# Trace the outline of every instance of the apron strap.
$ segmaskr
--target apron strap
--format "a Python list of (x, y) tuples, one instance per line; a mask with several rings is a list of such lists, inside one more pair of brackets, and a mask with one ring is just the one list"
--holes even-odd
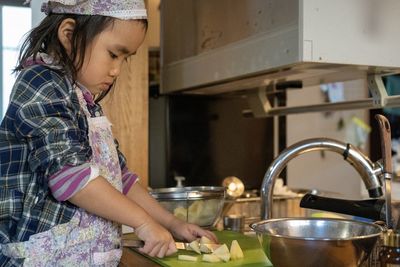
[(87, 105), (86, 100), (85, 100), (81, 89), (76, 85), (74, 85), (74, 87), (76, 94), (77, 94), (80, 105), (82, 107), (83, 111), (87, 117), (87, 118), (91, 118), (91, 115), (87, 107)]

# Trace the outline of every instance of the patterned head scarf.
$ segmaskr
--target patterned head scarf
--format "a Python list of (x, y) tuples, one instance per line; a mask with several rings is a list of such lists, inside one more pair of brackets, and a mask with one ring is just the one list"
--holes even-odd
[(145, 7), (144, 0), (50, 0), (42, 4), (42, 12), (48, 14), (52, 13), (63, 14), (96, 15), (108, 16), (116, 18), (125, 20), (134, 19), (147, 19), (147, 13)]

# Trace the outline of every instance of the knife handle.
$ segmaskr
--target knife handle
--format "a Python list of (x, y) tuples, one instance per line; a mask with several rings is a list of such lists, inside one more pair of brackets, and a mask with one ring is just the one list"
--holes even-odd
[(135, 239), (122, 239), (122, 246), (125, 247), (138, 248), (142, 248), (144, 246), (144, 242), (143, 240)]

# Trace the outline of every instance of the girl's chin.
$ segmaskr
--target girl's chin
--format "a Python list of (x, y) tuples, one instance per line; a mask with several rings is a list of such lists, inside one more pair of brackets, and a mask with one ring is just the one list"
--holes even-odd
[(102, 86), (104, 87), (99, 87), (87, 89), (91, 92), (92, 95), (98, 95), (102, 93), (105, 93), (109, 88), (109, 86), (105, 87), (107, 86)]
[(102, 90), (104, 89), (91, 89), (93, 90), (88, 90), (90, 91), (92, 95), (98, 95), (108, 90), (106, 89)]
[(110, 87), (109, 85), (105, 86), (102, 86), (102, 87), (98, 89), (98, 93), (106, 92)]

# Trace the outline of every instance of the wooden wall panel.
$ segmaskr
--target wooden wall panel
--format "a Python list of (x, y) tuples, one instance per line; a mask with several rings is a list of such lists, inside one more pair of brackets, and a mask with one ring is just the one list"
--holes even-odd
[(119, 141), (121, 151), (123, 152), (127, 159), (128, 168), (132, 171), (139, 175), (141, 185), (148, 186), (148, 91), (148, 45), (146, 41), (139, 49), (136, 55), (131, 57), (123, 67), (121, 74), (118, 78), (115, 87), (101, 103), (107, 116), (113, 125), (113, 131), (114, 135)]

